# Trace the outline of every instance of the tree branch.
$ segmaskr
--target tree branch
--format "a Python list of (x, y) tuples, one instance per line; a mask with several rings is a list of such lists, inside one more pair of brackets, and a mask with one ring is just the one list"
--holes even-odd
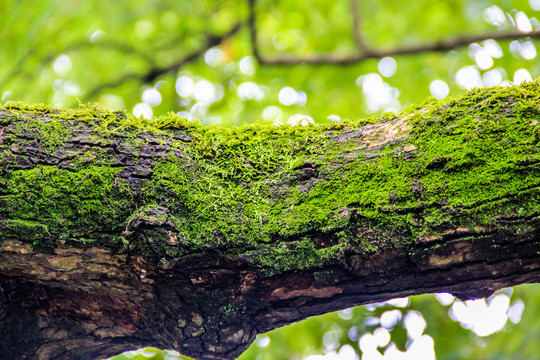
[(257, 32), (255, 12), (255, 8), (256, 0), (248, 0), (248, 7), (249, 11), (248, 16), (248, 25), (250, 32), (250, 39), (251, 41), (253, 54), (257, 61), (262, 64), (264, 59), (262, 57), (259, 51), (257, 37)]
[[(149, 66), (154, 67), (155, 65), (155, 61), (153, 57), (138, 49), (127, 44), (109, 40), (92, 43), (87, 40), (84, 40), (65, 47), (59, 51), (49, 55), (42, 59), (41, 63), (33, 72), (39, 71), (49, 64), (55, 58), (60, 55), (81, 49), (99, 47), (116, 51), (120, 51), (126, 54), (132, 54), (145, 60), (145, 61)], [(23, 67), (28, 55), (25, 55), (20, 58), (6, 77), (0, 82), (0, 86), (4, 86), (8, 82), (16, 77), (23, 72)], [(31, 73), (26, 75), (30, 77)], [(32, 49), (29, 53), (33, 53)]]
[(527, 38), (540, 38), (540, 31), (536, 31), (528, 33), (523, 33), (515, 31), (507, 32), (498, 32), (445, 39), (428, 44), (422, 44), (399, 47), (391, 49), (374, 49), (367, 47), (358, 30), (359, 22), (358, 11), (354, 11), (357, 7), (355, 0), (351, 0), (351, 6), (353, 13), (354, 34), (356, 42), (360, 48), (360, 53), (350, 56), (342, 56), (334, 54), (322, 54), (303, 57), (266, 57), (262, 55), (257, 42), (257, 32), (255, 10), (256, 0), (248, 0), (249, 19), (248, 24), (250, 30), (253, 53), (258, 62), (263, 65), (295, 65), (299, 64), (322, 65), (328, 64), (341, 65), (347, 65), (360, 63), (368, 59), (392, 56), (410, 55), (427, 52), (438, 52), (449, 51), (460, 47), (467, 46), (475, 42), (479, 42), (491, 39), (496, 40), (513, 40)]
[(197, 50), (185, 56), (179, 60), (165, 67), (151, 67), (144, 73), (135, 73), (127, 74), (115, 80), (101, 84), (88, 92), (85, 96), (86, 99), (90, 99), (94, 98), (105, 89), (118, 86), (129, 80), (138, 80), (147, 83), (154, 81), (157, 77), (173, 71), (178, 71), (183, 66), (193, 61), (201, 56), (209, 49), (220, 44), (226, 39), (237, 33), (241, 28), (243, 24), (240, 21), (227, 32), (218, 36), (211, 35), (207, 37), (205, 43)]
[(368, 48), (361, 34), (360, 29), (361, 16), (359, 12), (357, 0), (350, 0), (350, 4), (352, 16), (353, 24), (352, 23), (353, 30), (353, 34), (357, 45), (360, 50), (364, 50)]
[(0, 106), (0, 359), (59, 360), (101, 358), (143, 345), (170, 348), (199, 359), (235, 359), (254, 339), (257, 334), (314, 315), (401, 296), (447, 291), (463, 299), (485, 297), (500, 288), (540, 280), (540, 154), (538, 150), (540, 85), (536, 82), (514, 87), (476, 90), (456, 99), (435, 100), (410, 113), (369, 121), (347, 121), (337, 124), (301, 127), (256, 125), (241, 129), (213, 129), (172, 117), (141, 121), (122, 113), (89, 108), (70, 111), (17, 104)]

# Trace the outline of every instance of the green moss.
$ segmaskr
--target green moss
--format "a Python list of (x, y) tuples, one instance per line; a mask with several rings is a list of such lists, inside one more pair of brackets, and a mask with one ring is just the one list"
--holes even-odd
[[(27, 231), (31, 229), (42, 229), (47, 238), (65, 240), (84, 243), (93, 242), (104, 237), (112, 239), (114, 234), (123, 224), (127, 215), (131, 212), (134, 206), (131, 202), (132, 195), (129, 186), (117, 177), (119, 169), (112, 169), (104, 167), (94, 167), (75, 172), (64, 170), (49, 166), (38, 166), (30, 170), (22, 171), (13, 171), (9, 177), (0, 178), (0, 187), (9, 190), (7, 194), (0, 197), (0, 205), (1, 213), (8, 214), (15, 224), (34, 224)], [(13, 227), (8, 227), (0, 230), (0, 238), (13, 236)], [(39, 242), (42, 236), (34, 239)], [(30, 236), (21, 239), (33, 239)]]
[[(103, 244), (130, 244), (131, 249), (161, 263), (215, 251), (273, 271), (292, 270), (318, 267), (341, 258), (347, 252), (369, 254), (388, 244), (411, 245), (421, 236), (436, 235), (457, 227), (490, 228), (499, 216), (537, 216), (540, 202), (540, 167), (539, 83), (531, 83), (517, 87), (477, 90), (459, 98), (440, 101), (431, 99), (398, 115), (386, 114), (377, 118), (349, 121), (334, 125), (298, 127), (249, 125), (238, 128), (205, 127), (173, 115), (150, 120), (91, 107), (70, 111), (10, 104), (3, 108), (19, 114), (50, 114), (53, 120), (43, 124), (35, 119), (16, 119), (18, 130), (39, 129), (44, 152), (61, 151), (63, 144), (72, 134), (63, 119), (93, 127), (92, 139), (106, 145), (123, 138), (135, 161), (149, 140), (170, 147), (169, 156), (152, 158), (151, 181), (143, 181), (135, 186), (118, 177), (122, 170), (102, 147), (88, 149), (74, 160), (70, 171), (37, 164), (33, 169), (8, 172), (0, 180), (0, 187), (10, 191), (0, 196), (0, 214), (8, 214), (13, 221), (31, 221), (45, 226), (51, 237)], [(354, 133), (360, 126), (401, 122), (402, 137), (381, 147), (368, 149), (359, 133), (350, 140), (337, 140), (343, 135)], [(138, 221), (142, 230), (125, 231)], [(380, 143), (388, 134), (382, 133), (375, 140)], [(180, 157), (172, 149), (182, 151)]]
[(50, 250), (53, 246), (51, 235), (46, 225), (32, 221), (26, 220), (4, 220), (0, 225), (0, 236), (5, 239), (12, 238), (20, 239), (20, 240), (32, 242), (36, 246), (38, 250)]
[(17, 134), (34, 134), (35, 138), (40, 144), (42, 150), (49, 152), (53, 152), (62, 145), (69, 135), (69, 131), (56, 119), (51, 119), (50, 121), (44, 122), (39, 119), (27, 118), (26, 121), (18, 122)]

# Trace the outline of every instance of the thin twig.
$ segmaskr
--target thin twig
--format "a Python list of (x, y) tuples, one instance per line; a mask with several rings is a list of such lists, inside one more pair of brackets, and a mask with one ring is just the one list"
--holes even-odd
[(250, 38), (252, 46), (253, 55), (258, 61), (258, 62), (262, 64), (264, 60), (261, 55), (258, 48), (257, 33), (256, 21), (255, 16), (255, 0), (248, 0), (248, 8), (249, 12), (248, 17), (248, 27), (250, 31)]
[(350, 4), (351, 8), (353, 23), (353, 32), (356, 43), (360, 50), (367, 49), (367, 47), (363, 38), (361, 35), (360, 29), (361, 17), (359, 12), (357, 0), (350, 0)]
[[(34, 71), (43, 69), (45, 66), (49, 65), (51, 61), (61, 54), (68, 53), (86, 48), (92, 48), (99, 47), (119, 51), (125, 54), (129, 53), (139, 57), (145, 60), (149, 66), (155, 66), (155, 59), (150, 55), (127, 44), (109, 40), (110, 41), (101, 41), (94, 43), (90, 42), (87, 40), (83, 40), (67, 46), (62, 49), (57, 51), (53, 54), (48, 55), (42, 59), (40, 65)], [(13, 69), (0, 83), (0, 85), (5, 85), (20, 74), (23, 74), (23, 67), (32, 52), (35, 52), (35, 49), (29, 50), (27, 55), (21, 57), (13, 67)], [(32, 74), (25, 74), (30, 76)]]

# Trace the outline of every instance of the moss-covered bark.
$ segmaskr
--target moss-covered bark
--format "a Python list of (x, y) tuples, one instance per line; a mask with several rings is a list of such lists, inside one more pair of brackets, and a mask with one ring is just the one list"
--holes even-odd
[[(0, 355), (27, 351), (29, 357), (42, 359), (96, 357), (143, 345), (174, 348), (188, 355), (209, 359), (232, 358), (241, 353), (257, 333), (319, 313), (396, 296), (446, 290), (463, 297), (483, 296), (500, 287), (540, 280), (540, 84), (532, 83), (518, 87), (478, 90), (460, 98), (441, 101), (432, 100), (395, 115), (323, 126), (293, 127), (250, 126), (232, 129), (205, 127), (171, 116), (150, 121), (90, 107), (69, 111), (10, 103), (0, 108), (0, 315), (2, 321)], [(36, 330), (24, 339), (15, 337), (9, 327), (20, 323)]]

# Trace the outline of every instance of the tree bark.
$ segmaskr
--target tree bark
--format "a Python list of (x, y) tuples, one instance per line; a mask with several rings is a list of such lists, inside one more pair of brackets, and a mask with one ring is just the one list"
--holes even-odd
[(234, 359), (248, 347), (257, 334), (312, 316), (349, 307), (409, 295), (447, 291), (463, 299), (484, 297), (501, 288), (529, 282), (540, 282), (540, 87), (538, 82), (511, 88), (479, 90), (457, 99), (427, 102), (400, 115), (329, 125), (298, 127), (249, 126), (236, 129), (218, 129), (200, 126), (172, 116), (149, 121), (94, 108), (65, 111), (42, 106), (4, 105), (0, 110), (0, 359), (98, 359), (143, 346), (173, 349), (197, 359)]

